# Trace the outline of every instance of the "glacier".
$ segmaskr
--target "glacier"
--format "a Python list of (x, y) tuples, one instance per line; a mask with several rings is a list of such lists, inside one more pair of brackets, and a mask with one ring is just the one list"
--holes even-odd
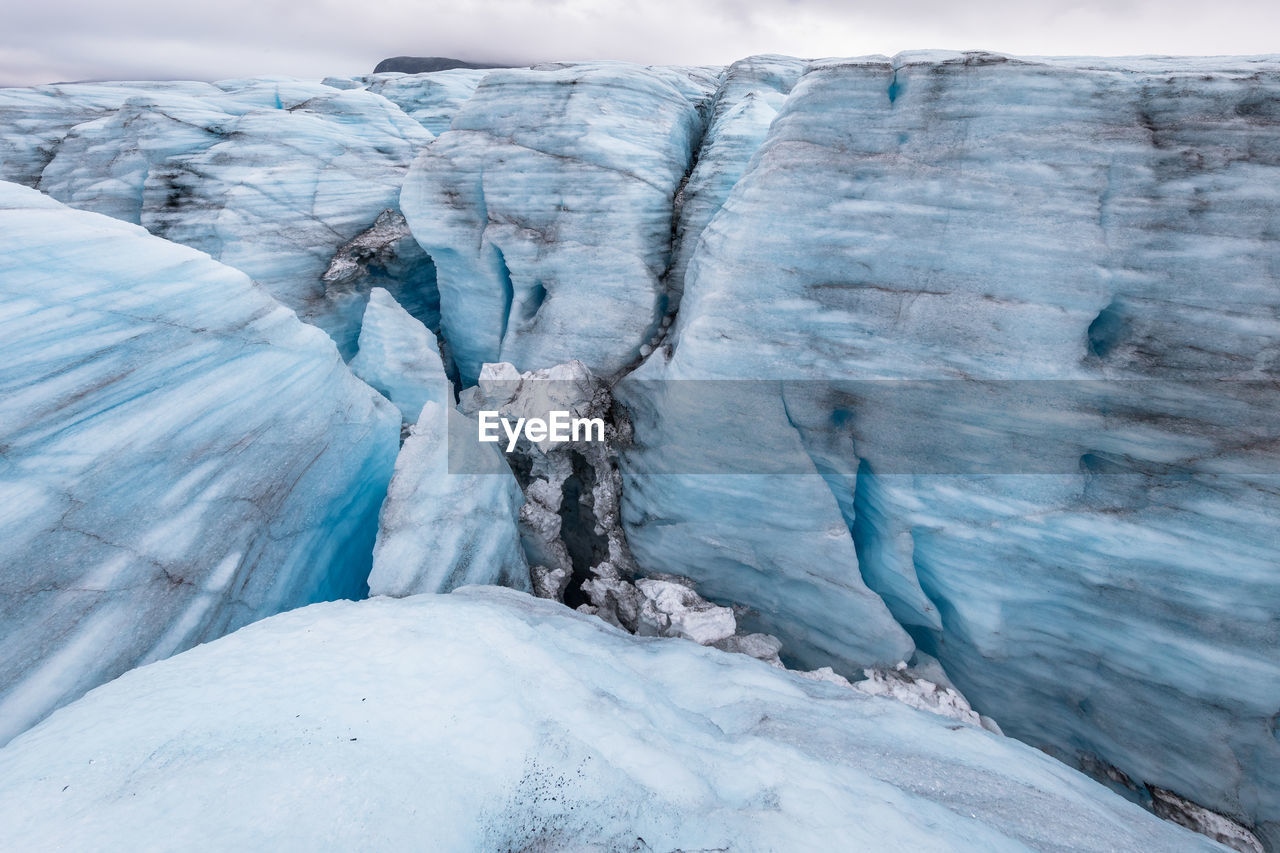
[[(633, 376), (636, 442), (624, 465), (624, 511), (631, 548), (644, 568), (686, 574), (715, 596), (762, 606), (763, 629), (786, 639), (801, 628), (848, 640), (861, 622), (855, 602), (838, 610), (824, 589), (843, 578), (876, 591), (923, 651), (936, 655), (965, 696), (1009, 732), (1080, 766), (1102, 767), (1135, 797), (1166, 787), (1254, 827), (1275, 844), (1280, 788), (1276, 718), (1280, 680), (1274, 456), (1264, 433), (1252, 447), (1238, 426), (1273, 400), (1280, 313), (1276, 283), (1280, 172), (1276, 60), (1030, 61), (989, 54), (924, 54), (811, 63), (782, 106), (742, 177), (697, 238), (686, 267), (679, 317), (666, 341)], [(1043, 432), (1059, 464), (1045, 474), (998, 466), (966, 475), (879, 459), (876, 438), (902, 424), (878, 423), (874, 398), (757, 392), (758, 428), (779, 443), (791, 434), (812, 474), (733, 480), (668, 473), (672, 446), (695, 452), (686, 435), (698, 418), (679, 380), (815, 379), (814, 388), (834, 380), (1261, 380), (1227, 408), (1220, 398), (1140, 399), (1133, 414), (1111, 416), (1091, 447)], [(839, 563), (813, 558), (818, 504), (846, 521)], [(767, 454), (735, 433), (714, 437), (756, 460)], [(933, 411), (909, 428), (947, 435), (948, 419)], [(800, 526), (807, 544), (764, 550)], [(813, 589), (813, 603), (793, 591), (774, 604), (784, 582)], [(1170, 475), (1151, 474), (1142, 461), (1173, 462)], [(867, 657), (845, 653), (846, 668)]]
[[(1006, 732), (1160, 814), (1248, 852), (1280, 846), (1280, 608), (1275, 385), (1280, 356), (1280, 59), (1273, 57), (1074, 59), (933, 51), (853, 58), (749, 57), (722, 69), (597, 62), (305, 80), (72, 84), (0, 91), (0, 177), (45, 193), (8, 185), (3, 290), (19, 304), (61, 293), (58, 313), (12, 313), (0, 349), (63, 359), (67, 370), (12, 356), (4, 365), (4, 513), (5, 658), (0, 677), (25, 685), (19, 716), (0, 703), (0, 742), (97, 682), (285, 608), (346, 594), (402, 597), (494, 582), (560, 601), (596, 618), (590, 645), (649, 648), (599, 625), (696, 641), (647, 641), (684, 660), (755, 658), (827, 683), (801, 689), (872, 692)], [(478, 408), (521, 412), (554, 399), (608, 421), (605, 446), (471, 445)], [(123, 604), (77, 616), (58, 607), (140, 582), (147, 607), (101, 667), (85, 652), (127, 612)], [(68, 377), (122, 363), (139, 370), (139, 351), (164, 357), (107, 387), (141, 394), (98, 412)], [(495, 605), (552, 632), (582, 619), (513, 597)], [(27, 496), (58, 487), (101, 526), (58, 527), (62, 513)], [(350, 612), (446, 613), (467, 595), (441, 603), (373, 601)], [(218, 560), (239, 548), (252, 556), (233, 584)], [(128, 314), (81, 316), (99, 300), (128, 299)], [(204, 498), (203, 477), (223, 483), (242, 503)], [(23, 408), (37, 398), (69, 409), (43, 421)], [(227, 332), (272, 318), (251, 347)], [(67, 223), (68, 237), (34, 231), (29, 216)], [(267, 502), (264, 540), (244, 515)], [(142, 422), (154, 447), (119, 436)], [(102, 426), (106, 451), (77, 440)], [(75, 444), (56, 444), (63, 416)], [(191, 472), (173, 460), (211, 459)]]
[(0, 501), (0, 742), (7, 741), (55, 708), (133, 667), (174, 653), (276, 612), (326, 598), (363, 595), (378, 511), (394, 462), (400, 420), (393, 408), (349, 372), (329, 339), (284, 308), (243, 274), (196, 252), (99, 214), (73, 210), (26, 187), (0, 182), (0, 433), (3, 437)]
[[(156, 235), (200, 250), (248, 274), (276, 298), (330, 334), (346, 357), (353, 355), (364, 304), (371, 286), (385, 286), (424, 323), (438, 326), (435, 268), (404, 230), (387, 229), (384, 214), (397, 216), (400, 187), (411, 160), (434, 136), (390, 101), (364, 89), (341, 90), (318, 83), (278, 78), (173, 86), (92, 86), (82, 95), (78, 86), (0, 91), (0, 122), (34, 126), (43, 143), (34, 154), (13, 141), (14, 156), (0, 147), (0, 179), (29, 184), (68, 204), (140, 224)], [(383, 236), (352, 262), (351, 242), (369, 244), (371, 236)], [(31, 140), (33, 131), (6, 135)], [(45, 163), (36, 155), (52, 152)]]
[(0, 751), (0, 822), (14, 847), (133, 848), (161, 835), (174, 848), (372, 849), (495, 850), (501, 849), (684, 850), (886, 849), (1003, 851), (1222, 850), (1221, 846), (1152, 815), (1026, 745), (839, 686), (800, 678), (759, 662), (678, 640), (631, 637), (594, 619), (504, 588), (471, 587), (451, 594), (319, 604), (261, 621), (220, 640), (126, 675), (56, 714)]
[(354, 78), (327, 78), (322, 82), (335, 88), (348, 89), (363, 89), (389, 99), (436, 137), (449, 129), (454, 115), (473, 94), (481, 81), (490, 72), (482, 69), (451, 69), (431, 74), (412, 74), (387, 72)]

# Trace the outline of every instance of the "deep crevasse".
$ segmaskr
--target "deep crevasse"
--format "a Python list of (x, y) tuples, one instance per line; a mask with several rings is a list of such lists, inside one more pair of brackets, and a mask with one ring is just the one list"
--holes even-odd
[[(710, 598), (750, 608), (749, 625), (779, 636), (797, 663), (845, 671), (908, 658), (916, 645), (938, 657), (964, 693), (1011, 734), (1133, 787), (1138, 798), (1167, 789), (1242, 821), (1276, 844), (1280, 662), (1273, 529), (1280, 511), (1267, 478), (1168, 479), (1101, 474), (1099, 447), (1070, 448), (1081, 473), (973, 477), (906, 475), (855, 445), (883, 429), (875, 399), (775, 394), (755, 386), (753, 406), (702, 413), (712, 441), (742, 441), (715, 429), (717, 419), (754, 418), (765, 440), (737, 446), (740, 458), (762, 458), (766, 447), (808, 466), (809, 477), (745, 474), (737, 478), (658, 475), (674, 448), (693, 453), (674, 380), (931, 378), (1038, 379), (1274, 379), (1276, 359), (1277, 62), (1267, 59), (1021, 61), (988, 54), (927, 54), (811, 62), (758, 56), (716, 73), (608, 63), (427, 78), (420, 88), (401, 75), (332, 82), (344, 97), (281, 82), (243, 125), (254, 151), (187, 143), (148, 102), (105, 106), (133, 90), (83, 89), (41, 132), (54, 157), (16, 145), (19, 180), (43, 168), (50, 193), (136, 205), (145, 224), (241, 267), (351, 352), (365, 295), (374, 283), (403, 284), (406, 274), (381, 272), (410, 248), (359, 238), (401, 205), (413, 232), (439, 280), (442, 339), (468, 385), (488, 360), (528, 370), (579, 358), (611, 378), (646, 360), (614, 392), (630, 409), (636, 444), (622, 454), (622, 522), (641, 572), (687, 576)], [(1232, 447), (1229, 416), (1161, 402), (1185, 427), (1148, 433), (1133, 452), (1158, 456), (1171, 447), (1192, 463), (1262, 450)], [(301, 165), (274, 176), (289, 192), (240, 200), (238, 162), (284, 158), (276, 134), (312, 126)], [(358, 166), (322, 205), (313, 163), (357, 135), (372, 147)], [(200, 112), (266, 88), (242, 82), (163, 96)], [(155, 155), (142, 167), (74, 151), (139, 145)], [(358, 275), (339, 288), (324, 284), (335, 255), (352, 258)], [(203, 140), (230, 120), (222, 108), (184, 132)], [(253, 222), (284, 212), (295, 225), (253, 237)], [(165, 126), (113, 142), (130, 108), (128, 127)], [(378, 92), (441, 137), (414, 129)], [(283, 90), (301, 115), (274, 109)], [(509, 516), (511, 493), (504, 486), (493, 497)], [(229, 253), (220, 235), (252, 238)], [(392, 294), (407, 307), (416, 297), (417, 286)], [(402, 199), (393, 192), (416, 154)]]

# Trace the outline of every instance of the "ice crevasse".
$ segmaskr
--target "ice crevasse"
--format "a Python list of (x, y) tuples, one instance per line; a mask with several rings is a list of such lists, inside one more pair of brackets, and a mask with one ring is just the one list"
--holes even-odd
[[(711, 90), (695, 85), (680, 104), (655, 71), (621, 67), (503, 71), (485, 78), (447, 131), (415, 160), (400, 200), (413, 233), (438, 263), (445, 339), (458, 348), (464, 382), (498, 359), (526, 372), (578, 357), (610, 379), (635, 431), (621, 458), (623, 523), (639, 571), (690, 577), (706, 597), (747, 607), (746, 625), (782, 638), (785, 654), (806, 667), (890, 664), (919, 649), (939, 658), (964, 695), (1013, 734), (1113, 780), (1135, 798), (1170, 789), (1255, 828), (1274, 844), (1280, 796), (1275, 715), (1280, 705), (1273, 455), (1240, 424), (1266, 422), (1277, 359), (1277, 61), (1273, 58), (1026, 60), (986, 53), (930, 52), (809, 62), (759, 56), (731, 65)], [(875, 449), (886, 434), (931, 439), (939, 456), (962, 455), (937, 412), (910, 423), (863, 386), (825, 395), (824, 383), (883, 381), (1022, 382), (1234, 382), (1240, 393), (1228, 406), (1204, 395), (1148, 397), (1099, 421), (1096, 442), (1035, 425), (1049, 468), (1030, 474), (1015, 462), (965, 475), (924, 466), (913, 470)], [(598, 153), (628, 150), (611, 136), (639, 102), (680, 129), (647, 154), (616, 165)], [(701, 478), (672, 461), (718, 453), (737, 460), (800, 459), (800, 469)], [(747, 398), (682, 393), (706, 381), (744, 381)], [(755, 381), (803, 380), (791, 395), (771, 394)], [(619, 292), (634, 300), (621, 323), (611, 313)], [(610, 188), (576, 198), (584, 174)], [(589, 77), (609, 80), (626, 95), (599, 95)], [(614, 263), (618, 246), (656, 263)], [(737, 421), (757, 427), (749, 438), (720, 428)]]
[[(1280, 59), (1053, 60), (935, 52), (816, 61), (754, 56), (722, 70), (589, 62), (483, 72), (161, 85), (103, 84), (0, 92), (0, 175), (207, 253), (203, 255), (5, 184), (4, 349), (5, 530), (18, 531), (5, 555), (56, 554), (47, 578), (6, 569), (0, 672), (23, 729), (52, 706), (117, 673), (289, 606), (360, 591), (381, 503), (370, 589), (399, 596), (495, 581), (527, 589), (530, 566), (566, 577), (561, 486), (526, 496), (498, 450), (486, 446), (468, 475), (448, 472), (447, 427), (467, 422), (453, 400), (487, 374), (543, 375), (575, 360), (608, 388), (610, 428), (627, 439), (592, 463), (609, 476), (608, 559), (621, 576), (677, 577), (735, 616), (734, 628), (778, 637), (787, 663), (842, 672), (935, 657), (964, 696), (1008, 732), (1162, 810), (1182, 796), (1252, 828), (1273, 849), (1280, 840), (1280, 639), (1275, 455), (1264, 428), (1279, 360)], [(875, 382), (1161, 383), (1231, 383), (1235, 398), (1151, 393), (1097, 418), (1095, 439), (1026, 419), (1049, 467), (939, 471), (968, 451), (948, 417), (996, 431), (1011, 412), (950, 396), (914, 421)], [(714, 662), (716, 652), (620, 638), (573, 615), (481, 597), (324, 610), (340, 633), (350, 613), (483, 616), (498, 635), (520, 623), (625, 655)], [(993, 845), (1055, 846), (1089, 820), (1038, 837), (986, 815)], [(737, 832), (728, 816), (697, 840), (657, 823), (645, 842), (712, 846)], [(534, 796), (503, 776), (495, 820), (455, 830), (463, 841)], [(885, 436), (926, 443), (934, 455), (915, 469), (884, 449)], [(1112, 838), (1120, 848), (1177, 849), (1184, 836), (1140, 836)], [(627, 711), (663, 696), (691, 697), (666, 682), (635, 692)], [(399, 422), (410, 428), (384, 503)], [(117, 605), (125, 586), (150, 608), (142, 617)], [(699, 476), (708, 459), (733, 461), (739, 473)], [(113, 636), (100, 668), (83, 651)], [(270, 299), (331, 335), (338, 349)], [(736, 804), (773, 800), (754, 790)]]

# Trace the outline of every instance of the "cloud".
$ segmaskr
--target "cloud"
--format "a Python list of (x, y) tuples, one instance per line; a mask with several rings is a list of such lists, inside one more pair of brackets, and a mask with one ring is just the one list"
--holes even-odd
[(1120, 0), (1053, 0), (1031, 4), (1023, 0), (904, 0), (895, 4), (818, 0), (453, 0), (447, 3), (404, 0), (232, 0), (196, 6), (163, 0), (53, 0), (11, 4), (0, 16), (0, 84), (22, 85), (59, 80), (143, 78), (213, 79), (269, 74), (313, 77), (367, 73), (379, 59), (394, 55), (439, 55), (517, 64), (549, 60), (604, 58), (671, 64), (722, 64), (753, 53), (770, 52), (812, 57), (887, 54), (914, 48), (982, 48), (1024, 55), (1180, 53), (1196, 54), (1261, 53), (1275, 50), (1272, 35), (1280, 29), (1280, 5), (1271, 0), (1223, 0), (1219, 2)]

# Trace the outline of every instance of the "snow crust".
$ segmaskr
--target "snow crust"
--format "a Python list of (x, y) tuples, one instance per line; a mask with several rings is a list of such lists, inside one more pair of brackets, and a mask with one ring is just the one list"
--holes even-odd
[(635, 638), (555, 604), (497, 588), (470, 588), (450, 595), (321, 604), (271, 618), (175, 658), (134, 671), (59, 713), (0, 752), (0, 822), (15, 847), (135, 848), (161, 836), (170, 848), (269, 846), (279, 849), (723, 849), (1104, 850), (1221, 850), (1207, 839), (1151, 815), (1028, 746), (874, 697), (802, 679), (744, 657), (673, 640)]

